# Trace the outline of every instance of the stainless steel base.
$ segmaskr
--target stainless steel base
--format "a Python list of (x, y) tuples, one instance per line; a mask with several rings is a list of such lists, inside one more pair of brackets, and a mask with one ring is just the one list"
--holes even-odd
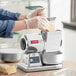
[(18, 64), (18, 68), (26, 72), (34, 72), (39, 71), (52, 70), (60, 69), (64, 66), (61, 64), (48, 66), (44, 66), (32, 67), (26, 67), (25, 64), (21, 63), (22, 64)]

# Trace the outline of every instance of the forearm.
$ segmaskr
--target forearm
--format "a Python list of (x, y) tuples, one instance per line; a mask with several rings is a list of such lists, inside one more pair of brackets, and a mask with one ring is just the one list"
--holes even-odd
[(27, 19), (27, 16), (22, 14), (18, 17), (18, 20), (22, 20)]
[(13, 29), (12, 32), (14, 32), (22, 30), (27, 29), (27, 26), (25, 21), (23, 20), (19, 21), (15, 21), (15, 24)]

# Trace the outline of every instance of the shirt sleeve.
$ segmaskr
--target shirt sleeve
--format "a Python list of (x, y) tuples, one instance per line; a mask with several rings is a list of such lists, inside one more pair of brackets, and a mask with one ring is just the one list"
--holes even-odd
[(12, 38), (12, 30), (15, 24), (15, 21), (11, 20), (3, 20), (5, 21), (0, 20), (0, 37), (7, 38)]
[(20, 13), (14, 13), (6, 10), (0, 9), (0, 20), (17, 20), (20, 15)]

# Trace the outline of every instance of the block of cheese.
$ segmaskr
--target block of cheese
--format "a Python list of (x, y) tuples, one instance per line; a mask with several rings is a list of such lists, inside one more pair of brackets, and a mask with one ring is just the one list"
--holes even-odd
[(12, 65), (4, 64), (0, 64), (0, 72), (4, 74), (9, 74), (16, 73), (17, 72), (17, 68), (16, 65)]
[(50, 24), (46, 27), (46, 31), (48, 32), (55, 31), (55, 27), (52, 23), (48, 23)]

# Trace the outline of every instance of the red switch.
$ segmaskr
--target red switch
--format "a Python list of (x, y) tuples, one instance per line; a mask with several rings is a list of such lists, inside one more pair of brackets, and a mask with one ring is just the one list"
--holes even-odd
[(36, 44), (40, 42), (37, 40), (33, 40), (32, 39), (31, 44)]

